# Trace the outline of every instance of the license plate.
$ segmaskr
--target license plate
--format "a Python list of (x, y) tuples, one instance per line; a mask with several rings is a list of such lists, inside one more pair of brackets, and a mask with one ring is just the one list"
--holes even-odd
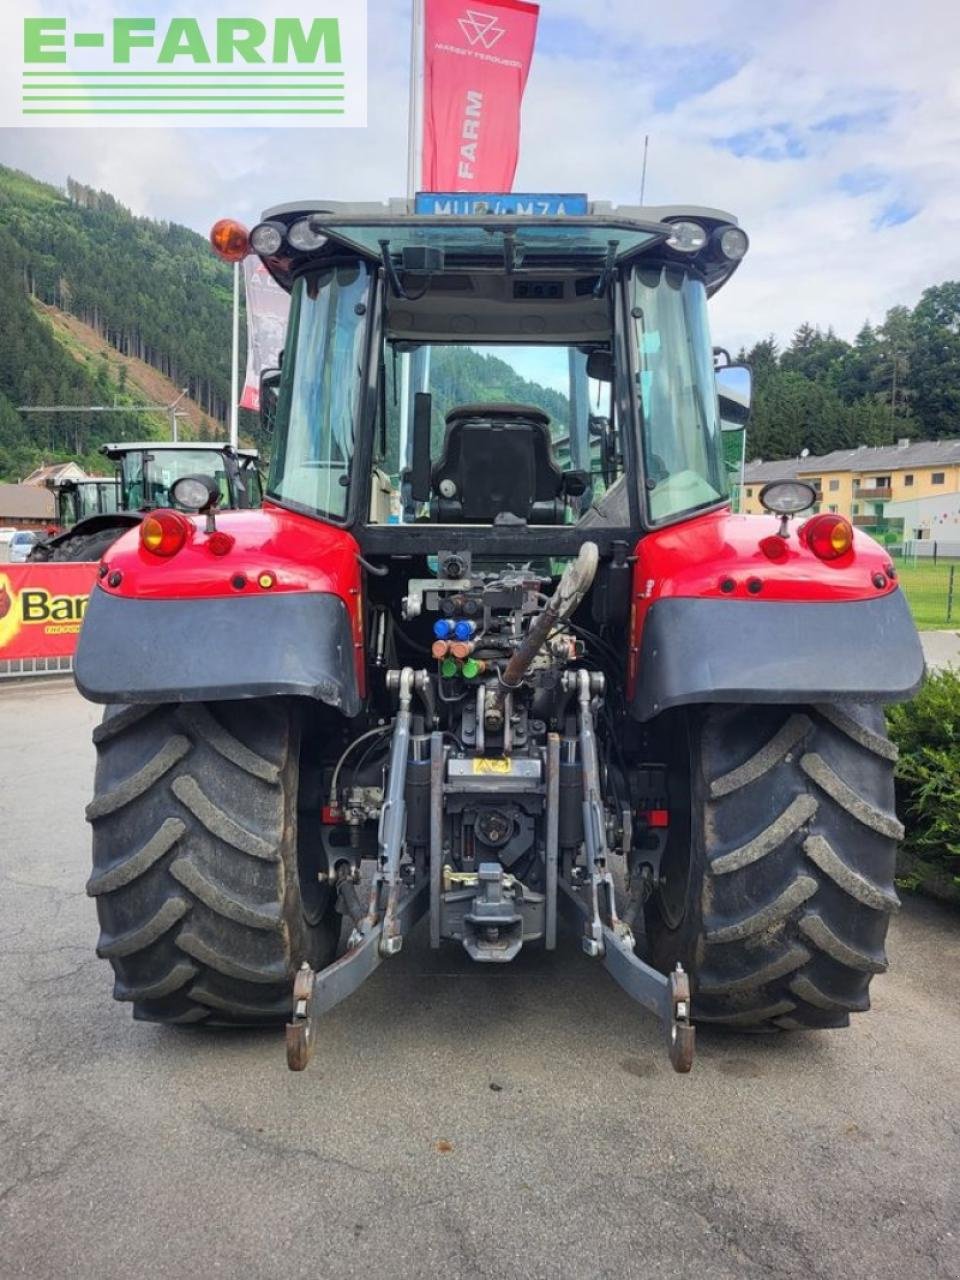
[(585, 216), (588, 212), (588, 200), (585, 194), (569, 193), (535, 194), (517, 193), (417, 193), (415, 201), (415, 213), (427, 215), (470, 216), (506, 215), (540, 217), (567, 216)]

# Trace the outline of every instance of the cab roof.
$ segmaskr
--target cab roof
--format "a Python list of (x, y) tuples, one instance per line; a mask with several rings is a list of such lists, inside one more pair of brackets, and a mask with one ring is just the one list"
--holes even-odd
[[(226, 443), (217, 442), (187, 441), (178, 442), (168, 441), (147, 440), (139, 441), (108, 443), (100, 446), (100, 452), (111, 458), (118, 457), (125, 453), (138, 451), (223, 452), (231, 450), (231, 446)], [(240, 458), (256, 460), (259, 456), (257, 450), (239, 448), (232, 451)]]
[[(326, 243), (311, 251), (300, 251), (287, 244), (276, 253), (262, 259), (280, 286), (289, 289), (304, 263), (347, 251), (373, 262), (384, 261), (387, 254), (400, 271), (495, 271), (509, 275), (539, 270), (595, 272), (665, 244), (677, 221), (696, 221), (710, 235), (720, 227), (737, 226), (736, 217), (724, 211), (700, 206), (619, 206), (582, 197), (482, 196), (433, 197), (446, 211), (424, 212), (423, 196), (416, 199), (393, 199), (384, 203), (317, 200), (276, 205), (264, 212), (263, 219), (288, 231), (294, 224), (309, 218), (312, 232), (326, 237)], [(695, 256), (662, 248), (665, 257), (702, 271), (709, 293), (715, 292), (732, 274), (738, 264), (723, 260), (706, 249)], [(564, 200), (578, 211), (567, 213)]]

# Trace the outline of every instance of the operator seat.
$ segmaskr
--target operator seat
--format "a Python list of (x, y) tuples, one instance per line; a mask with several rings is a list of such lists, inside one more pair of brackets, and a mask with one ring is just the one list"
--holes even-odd
[(431, 516), (441, 522), (458, 523), (466, 522), (491, 523), (505, 513), (533, 524), (556, 524), (564, 521), (564, 476), (553, 457), (549, 431), (550, 417), (542, 410), (530, 405), (494, 403), (461, 405), (447, 413), (443, 452), (431, 472)]

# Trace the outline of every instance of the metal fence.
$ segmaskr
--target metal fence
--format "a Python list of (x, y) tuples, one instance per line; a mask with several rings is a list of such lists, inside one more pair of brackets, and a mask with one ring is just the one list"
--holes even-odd
[(919, 626), (929, 628), (960, 628), (960, 544), (928, 542), (905, 543), (888, 549), (897, 568), (900, 584)]
[(67, 657), (25, 658), (5, 660), (0, 660), (0, 680), (37, 676), (70, 674), (73, 670), (73, 656)]

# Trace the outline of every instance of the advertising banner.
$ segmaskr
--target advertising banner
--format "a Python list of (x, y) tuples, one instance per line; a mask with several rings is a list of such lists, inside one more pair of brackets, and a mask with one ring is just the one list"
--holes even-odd
[(67, 657), (74, 653), (85, 609), (96, 580), (98, 565), (94, 562), (79, 563), (43, 563), (19, 565), (0, 564), (0, 660)]
[(245, 282), (248, 354), (246, 376), (240, 403), (242, 408), (258, 412), (260, 407), (260, 376), (264, 370), (277, 368), (284, 344), (289, 312), (289, 295), (276, 283), (258, 257), (250, 255), (243, 262)]
[(521, 0), (500, 0), (474, 8), (460, 0), (425, 0), (423, 173), (421, 182), (425, 192), (511, 191), (519, 154), (521, 104), (533, 53), (540, 6)]

